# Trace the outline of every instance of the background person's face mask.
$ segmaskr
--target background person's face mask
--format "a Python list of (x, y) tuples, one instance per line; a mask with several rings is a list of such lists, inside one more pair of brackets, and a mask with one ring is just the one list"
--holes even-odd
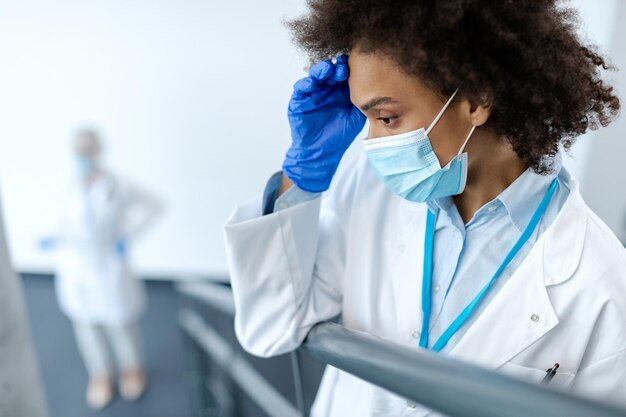
[(421, 128), (417, 130), (397, 135), (365, 140), (364, 145), (366, 153), (370, 162), (381, 179), (389, 189), (398, 195), (412, 202), (424, 202), (444, 197), (456, 195), (462, 193), (466, 184), (468, 165), (468, 153), (462, 152), (475, 129), (474, 125), (458, 153), (445, 167), (441, 167), (439, 160), (433, 150), (428, 135), (442, 116), (459, 90), (451, 96), (435, 119), (427, 129)]
[(96, 164), (93, 158), (87, 156), (81, 155), (75, 155), (75, 167), (78, 175), (82, 178), (87, 178), (96, 171)]

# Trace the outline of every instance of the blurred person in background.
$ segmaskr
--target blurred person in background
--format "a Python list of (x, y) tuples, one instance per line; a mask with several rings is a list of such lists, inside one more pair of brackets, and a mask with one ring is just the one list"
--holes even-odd
[(58, 249), (56, 292), (61, 309), (72, 321), (78, 347), (89, 375), (86, 399), (89, 406), (96, 410), (106, 407), (113, 398), (113, 356), (119, 372), (119, 391), (124, 400), (133, 401), (140, 397), (147, 383), (141, 345), (139, 321), (147, 306), (144, 284), (133, 275), (128, 257), (128, 244), (151, 223), (161, 210), (159, 202), (153, 197), (125, 183), (104, 170), (101, 165), (101, 143), (95, 131), (84, 129), (76, 134), (74, 146), (77, 179), (63, 203), (57, 233), (40, 240), (41, 249)]

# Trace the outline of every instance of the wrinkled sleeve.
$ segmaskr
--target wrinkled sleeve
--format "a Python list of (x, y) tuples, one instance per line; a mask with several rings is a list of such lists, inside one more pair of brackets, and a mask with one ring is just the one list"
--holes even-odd
[(342, 294), (341, 279), (343, 272), (344, 237), (336, 216), (322, 209), (322, 197), (261, 217), (261, 198), (256, 199), (235, 209), (225, 227), (225, 239), (232, 286), (236, 307), (235, 328), (238, 339), (244, 348), (255, 355), (267, 357), (290, 351), (298, 347), (314, 324), (333, 318), (341, 311)]
[[(270, 213), (265, 212), (268, 205), (268, 187), (263, 195), (237, 207), (228, 219), (224, 228), (225, 244), (236, 310), (235, 329), (239, 341), (246, 350), (255, 355), (265, 357), (281, 354), (297, 348), (315, 324), (334, 318), (341, 312), (343, 297), (343, 278), (345, 269), (347, 225), (354, 188), (341, 179), (341, 166), (329, 190), (321, 194), (302, 192), (294, 187), (274, 201), (275, 209)], [(351, 166), (346, 166), (342, 172), (352, 172), (346, 178), (355, 178)]]

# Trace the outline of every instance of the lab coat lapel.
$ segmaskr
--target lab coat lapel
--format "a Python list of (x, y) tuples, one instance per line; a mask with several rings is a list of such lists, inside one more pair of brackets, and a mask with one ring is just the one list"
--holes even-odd
[(425, 205), (413, 203), (403, 200), (393, 212), (392, 222), (396, 227), (391, 230), (397, 231), (385, 243), (386, 256), (389, 261), (389, 273), (394, 297), (399, 341), (412, 344), (418, 346), (422, 318), (421, 303), (421, 293), (423, 261), (423, 252), (426, 215), (427, 209)]
[(581, 259), (586, 227), (586, 217), (584, 213), (584, 203), (578, 191), (578, 184), (572, 179), (572, 189), (566, 203), (552, 225), (543, 233), (526, 258), (448, 355), (492, 369), (496, 369), (524, 350), (557, 325), (559, 321), (551, 303), (548, 292), (548, 286), (559, 284), (570, 278), (576, 270)]
[(535, 247), (526, 259), (495, 296), (449, 354), (449, 356), (468, 361), (480, 366), (492, 369), (497, 368), (527, 348), (558, 324), (558, 318), (553, 308), (543, 281), (543, 257), (541, 248)]
[[(586, 222), (584, 213), (584, 204), (578, 190), (578, 183), (571, 178), (571, 193), (555, 222), (544, 232), (523, 262), (482, 312), (448, 355), (492, 369), (496, 369), (524, 350), (556, 326), (559, 321), (550, 301), (547, 287), (561, 283), (571, 277), (579, 264), (585, 238)], [(422, 318), (421, 303), (421, 294), (425, 224), (427, 206), (403, 201), (392, 213), (392, 222), (399, 231), (386, 240), (385, 245), (394, 297), (397, 321), (398, 341), (418, 346)]]

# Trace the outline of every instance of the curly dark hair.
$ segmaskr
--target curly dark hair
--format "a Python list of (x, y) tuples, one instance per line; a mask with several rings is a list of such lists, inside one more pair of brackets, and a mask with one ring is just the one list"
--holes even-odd
[(416, 77), (439, 94), (447, 97), (459, 86), (459, 96), (475, 104), (490, 105), (492, 113), (486, 126), (507, 139), (520, 159), (538, 173), (549, 173), (560, 144), (568, 151), (578, 135), (608, 124), (617, 117), (621, 105), (612, 88), (601, 79), (603, 70), (613, 69), (593, 46), (584, 44), (576, 34), (578, 16), (576, 11), (554, 0), (308, 0), (308, 14), (286, 23), (293, 32), (296, 44), (305, 50), (312, 60), (327, 59), (350, 51), (356, 44), (361, 52), (382, 54), (394, 60), (405, 73)]

